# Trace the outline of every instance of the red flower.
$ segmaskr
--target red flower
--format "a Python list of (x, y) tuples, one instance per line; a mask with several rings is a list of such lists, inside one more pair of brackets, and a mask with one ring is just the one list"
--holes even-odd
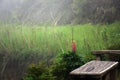
[(76, 44), (75, 40), (73, 40), (72, 45), (72, 52), (75, 53), (76, 51)]

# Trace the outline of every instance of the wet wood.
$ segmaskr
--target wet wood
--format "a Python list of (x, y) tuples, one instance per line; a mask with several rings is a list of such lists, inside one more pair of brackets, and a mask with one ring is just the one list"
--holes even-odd
[(82, 75), (100, 75), (113, 68), (117, 66), (118, 62), (114, 62), (104, 61), (91, 61), (82, 66), (76, 69), (69, 74)]
[(75, 76), (73, 77), (86, 78), (90, 78), (88, 79), (93, 78), (91, 79), (95, 78), (95, 80), (105, 80), (106, 76), (106, 74), (112, 74), (113, 76), (113, 78), (112, 76), (110, 80), (114, 80), (113, 79), (116, 80), (115, 78), (116, 76), (116, 74), (113, 74), (117, 72), (113, 72), (117, 69), (118, 63), (118, 62), (104, 61), (91, 61), (82, 66), (76, 69), (71, 72), (70, 71), (70, 75)]
[(91, 52), (94, 54), (120, 54), (120, 50), (95, 50)]
[(110, 61), (120, 61), (119, 57), (120, 53), (120, 50), (95, 50), (91, 52), (95, 55), (96, 55), (96, 60), (102, 60), (102, 55), (107, 54), (109, 58)]

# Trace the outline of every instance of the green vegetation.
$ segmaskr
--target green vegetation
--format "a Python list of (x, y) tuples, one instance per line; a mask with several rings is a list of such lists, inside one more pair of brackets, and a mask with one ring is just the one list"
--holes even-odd
[(52, 68), (52, 72), (51, 72), (53, 75), (54, 76), (57, 78), (54, 80), (71, 80), (70, 76), (69, 75), (70, 71), (74, 70), (75, 69), (84, 64), (84, 62), (83, 62), (81, 57), (75, 53), (71, 52), (67, 52), (67, 53), (60, 54), (57, 58), (57, 59), (53, 65)]
[(37, 64), (31, 64), (28, 68), (27, 72), (24, 78), (24, 80), (54, 80), (54, 78), (50, 73), (49, 69), (46, 67), (45, 63), (41, 63)]
[(72, 80), (70, 76), (69, 77), (69, 72), (75, 69), (76, 68), (77, 68), (82, 65), (83, 65), (83, 62), (80, 56), (79, 55), (72, 52), (66, 52), (68, 53), (63, 53), (58, 55), (55, 61), (51, 67), (48, 67), (46, 68), (45, 64), (41, 63), (43, 64), (33, 65), (31, 65), (28, 69), (26, 76), (24, 79), (25, 80)]
[[(120, 26), (119, 28), (120, 23), (119, 22), (115, 22), (117, 23), (103, 25), (99, 24), (95, 25), (91, 24), (79, 25), (71, 26), (73, 25), (61, 26), (38, 26), (18, 25), (0, 25), (0, 57), (4, 56), (5, 57), (1, 60), (2, 66), (0, 67), (1, 73), (1, 78), (5, 77), (7, 76), (3, 76), (11, 72), (13, 72), (13, 68), (8, 66), (14, 66), (15, 65), (14, 71), (19, 71), (17, 72), (15, 76), (18, 77), (16, 76), (22, 77), (26, 70), (29, 65), (32, 64), (37, 64), (42, 61), (44, 61), (47, 68), (51, 67), (51, 64), (53, 64), (55, 60), (55, 56), (59, 54), (60, 53), (66, 53), (69, 51), (71, 51), (72, 35), (72, 28), (73, 30), (73, 37), (76, 42), (77, 48), (77, 52), (75, 53), (81, 57), (81, 61), (84, 63), (93, 59), (94, 59), (94, 56), (90, 54), (92, 50), (107, 49), (116, 48), (114, 49), (119, 49), (120, 45)], [(8, 78), (10, 79), (13, 74), (9, 74)], [(52, 76), (50, 73), (49, 76)], [(29, 80), (30, 77), (27, 78)]]

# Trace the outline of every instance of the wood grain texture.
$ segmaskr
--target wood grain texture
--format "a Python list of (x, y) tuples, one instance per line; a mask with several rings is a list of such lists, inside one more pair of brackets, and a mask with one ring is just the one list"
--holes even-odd
[(94, 54), (120, 54), (120, 50), (95, 50), (91, 52)]
[(76, 69), (69, 73), (72, 75), (87, 75), (92, 76), (90, 75), (96, 76), (94, 75), (100, 76), (104, 74), (110, 70), (115, 68), (116, 66), (117, 68), (118, 62), (104, 61), (91, 61), (82, 66)]

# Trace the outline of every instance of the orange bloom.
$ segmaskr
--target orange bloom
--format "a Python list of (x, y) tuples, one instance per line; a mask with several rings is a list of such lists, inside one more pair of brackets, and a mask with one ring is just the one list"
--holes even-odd
[(72, 45), (72, 52), (75, 53), (76, 51), (76, 44), (75, 40), (73, 40)]

